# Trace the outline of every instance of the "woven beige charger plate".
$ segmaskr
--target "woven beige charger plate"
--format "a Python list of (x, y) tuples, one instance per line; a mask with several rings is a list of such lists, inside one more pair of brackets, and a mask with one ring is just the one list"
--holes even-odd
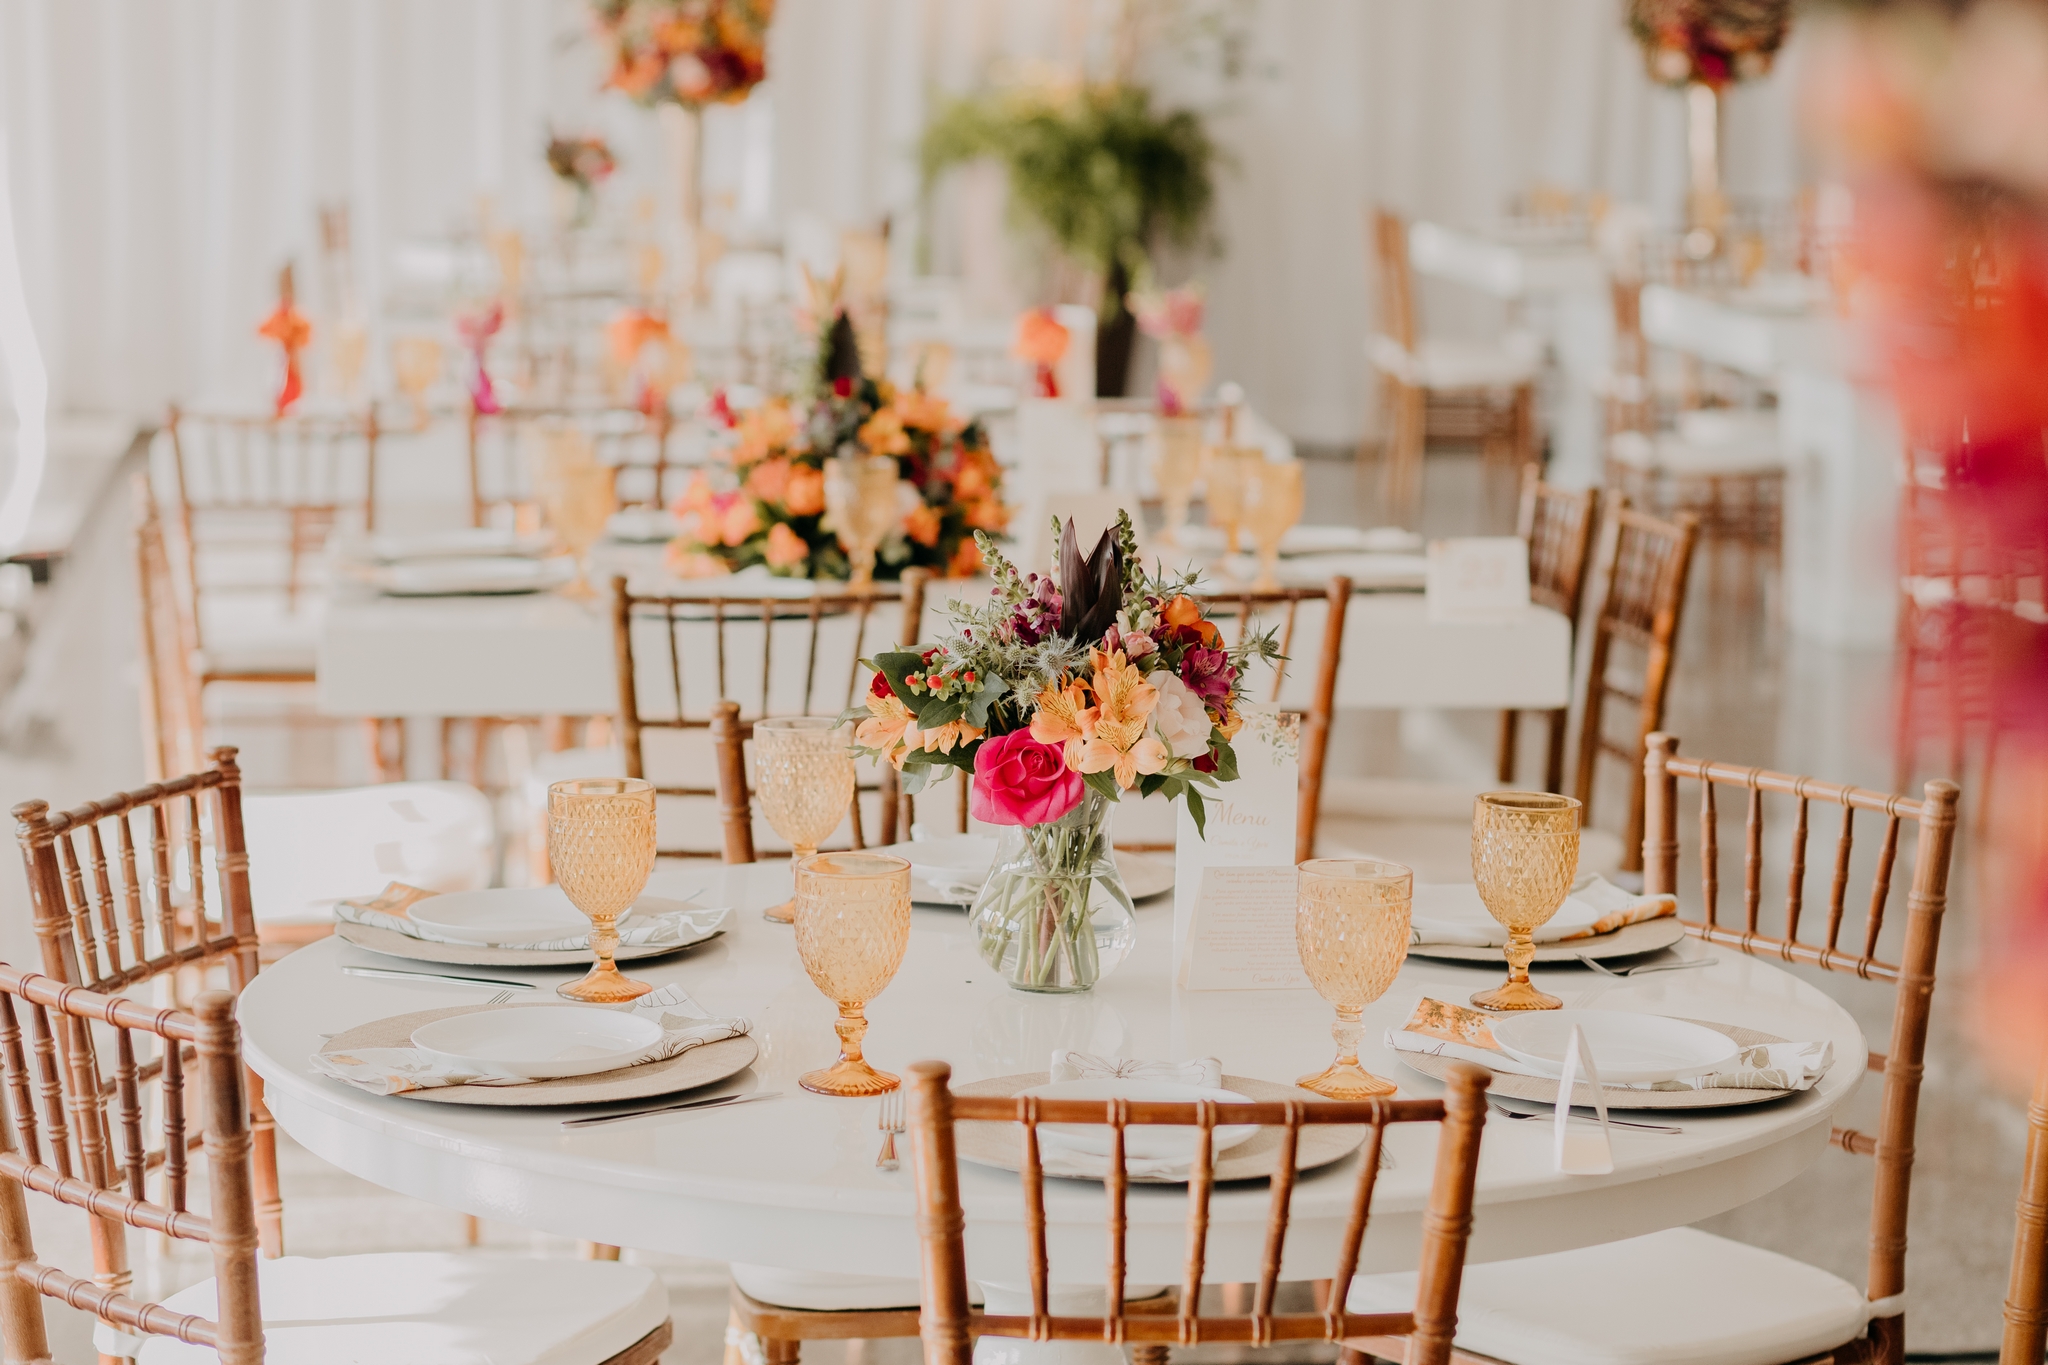
[[(384, 955), (440, 964), (497, 967), (588, 967), (592, 960), (590, 949), (544, 951), (436, 942), (412, 937), (389, 929), (340, 921), (335, 929), (338, 937), (351, 944)], [(616, 962), (631, 962), (672, 954), (708, 941), (723, 933), (723, 929), (686, 944), (621, 946), (614, 954)]]
[[(973, 1163), (1021, 1172), (1022, 1129), (1012, 1122), (964, 1121), (957, 1124), (956, 1149), (959, 1157)], [(1220, 1154), (1215, 1163), (1216, 1181), (1266, 1179), (1274, 1173), (1284, 1129), (1263, 1125), (1250, 1139)], [(1295, 1162), (1297, 1170), (1309, 1170), (1342, 1159), (1363, 1143), (1370, 1129), (1365, 1125), (1305, 1125), (1299, 1135)], [(1258, 1102), (1319, 1101), (1325, 1098), (1295, 1086), (1225, 1075), (1220, 1086)], [(1007, 1097), (1049, 1082), (1049, 1072), (1005, 1076), (952, 1087), (956, 1096)], [(1186, 1179), (1163, 1180), (1132, 1176), (1132, 1183), (1186, 1184)]]
[[(400, 1097), (439, 1103), (508, 1107), (544, 1107), (604, 1103), (664, 1096), (711, 1084), (745, 1069), (758, 1057), (759, 1047), (751, 1036), (742, 1036), (697, 1046), (673, 1058), (591, 1075), (533, 1082), (514, 1086), (448, 1086), (405, 1091)], [(372, 1022), (334, 1036), (320, 1049), (324, 1055), (360, 1049), (410, 1047), (412, 1031), (429, 1022), (490, 1009), (518, 1008), (514, 1006), (471, 1005), (408, 1013)]]
[[(1652, 952), (1667, 948), (1687, 937), (1683, 923), (1674, 916), (1666, 916), (1625, 926), (1610, 933), (1590, 937), (1536, 945), (1534, 963), (1577, 961), (1581, 956), (1604, 960)], [(1410, 956), (1505, 965), (1504, 948), (1497, 946), (1411, 944), (1408, 950)]]
[[(1780, 1089), (1740, 1089), (1728, 1088), (1665, 1090), (1645, 1090), (1603, 1085), (1602, 1092), (1609, 1110), (1706, 1109), (1742, 1106), (1774, 1100), (1797, 1092)], [(1558, 1089), (1557, 1080), (1496, 1071), (1490, 1083), (1491, 1094), (1555, 1104)], [(1789, 1041), (1780, 1037), (1731, 1025), (1701, 1020), (1685, 1020), (1724, 1034), (1742, 1046)], [(1396, 1054), (1405, 1066), (1437, 1079), (1443, 1079), (1455, 1058), (1401, 1051)], [(1590, 1107), (1595, 1103), (1591, 1086), (1580, 1084), (1574, 1086), (1572, 1105)]]

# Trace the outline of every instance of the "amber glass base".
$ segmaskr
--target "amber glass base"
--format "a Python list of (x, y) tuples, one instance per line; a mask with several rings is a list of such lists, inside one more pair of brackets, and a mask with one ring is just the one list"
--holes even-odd
[(1395, 1083), (1376, 1076), (1354, 1063), (1347, 1064), (1340, 1061), (1321, 1072), (1300, 1079), (1295, 1083), (1300, 1087), (1335, 1100), (1360, 1100), (1376, 1098), (1394, 1094), (1398, 1088)]
[(558, 987), (557, 992), (561, 997), (588, 1003), (612, 1004), (634, 1000), (652, 991), (652, 984), (624, 976), (614, 966), (608, 964), (594, 968), (582, 978)]
[(799, 1077), (799, 1084), (803, 1089), (821, 1094), (840, 1096), (864, 1096), (881, 1094), (899, 1088), (901, 1082), (897, 1076), (877, 1070), (862, 1060), (842, 1059), (833, 1066), (808, 1072)]
[(795, 915), (795, 899), (789, 900), (769, 907), (763, 911), (763, 918), (771, 922), (782, 924), (793, 924)]
[(1554, 1010), (1562, 1008), (1563, 1002), (1559, 998), (1540, 991), (1529, 982), (1509, 980), (1499, 987), (1492, 990), (1476, 993), (1470, 997), (1470, 1003), (1477, 1008), (1496, 1011)]

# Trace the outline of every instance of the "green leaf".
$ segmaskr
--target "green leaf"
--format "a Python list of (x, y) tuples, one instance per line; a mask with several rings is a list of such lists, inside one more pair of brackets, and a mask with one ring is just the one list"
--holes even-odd
[(912, 795), (919, 793), (933, 778), (931, 766), (927, 764), (914, 765), (907, 760), (899, 778), (900, 789), (903, 794)]
[(961, 718), (967, 708), (966, 702), (960, 698), (943, 699), (927, 696), (920, 705), (912, 706), (920, 729), (932, 729)]
[(991, 677), (983, 680), (980, 688), (968, 701), (964, 714), (967, 721), (978, 728), (986, 729), (988, 723), (989, 708), (1000, 698), (1011, 690), (1011, 683), (1000, 677)]
[(1113, 772), (1105, 770), (1100, 772), (1084, 774), (1083, 779), (1088, 787), (1112, 801), (1119, 800), (1120, 790), (1116, 783)]
[(1232, 746), (1228, 741), (1217, 740), (1210, 749), (1216, 760), (1216, 767), (1213, 775), (1216, 780), (1222, 782), (1236, 781), (1240, 777), (1238, 761)]
[(1151, 774), (1141, 777), (1139, 784), (1139, 791), (1141, 796), (1148, 797), (1161, 790), (1170, 780), (1162, 774)]
[(870, 665), (884, 675), (895, 695), (916, 710), (916, 699), (904, 680), (908, 674), (920, 671), (923, 665), (923, 656), (919, 651), (903, 650), (878, 654)]
[(1190, 815), (1197, 827), (1198, 836), (1206, 840), (1205, 824), (1206, 820), (1205, 803), (1199, 791), (1191, 787), (1186, 794), (1186, 801)]

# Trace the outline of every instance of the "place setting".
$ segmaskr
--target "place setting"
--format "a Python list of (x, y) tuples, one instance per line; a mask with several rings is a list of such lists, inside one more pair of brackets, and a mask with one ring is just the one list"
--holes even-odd
[[(347, 941), (395, 956), (475, 966), (559, 967), (590, 962), (590, 971), (548, 993), (531, 984), (343, 966), (340, 971), (501, 987), (487, 1003), (406, 1012), (333, 1034), (310, 1060), (315, 1072), (372, 1093), (454, 1104), (517, 1107), (599, 1104), (677, 1095), (728, 1079), (751, 1065), (760, 1052), (746, 1017), (714, 1017), (676, 983), (658, 988), (620, 973), (617, 960), (662, 956), (719, 934), (731, 912), (641, 895), (655, 858), (655, 788), (643, 780), (606, 778), (560, 781), (549, 788), (548, 853), (558, 883), (551, 887), (436, 896), (403, 886), (342, 910), (340, 935)], [(728, 1095), (705, 1103), (736, 1103), (751, 1096)], [(586, 917), (581, 933), (569, 932), (576, 916)]]

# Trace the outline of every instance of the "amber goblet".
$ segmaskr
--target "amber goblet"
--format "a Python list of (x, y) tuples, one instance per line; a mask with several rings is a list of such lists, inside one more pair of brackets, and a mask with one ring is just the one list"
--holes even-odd
[(1239, 552), (1245, 508), (1245, 466), (1248, 459), (1262, 458), (1262, 452), (1224, 444), (1206, 447), (1204, 458), (1205, 503), (1209, 524), (1223, 531), (1226, 541), (1225, 552), (1233, 555)]
[(555, 878), (576, 908), (592, 921), (593, 968), (585, 977), (557, 988), (562, 997), (592, 1003), (619, 1003), (637, 998), (653, 989), (648, 983), (625, 977), (612, 960), (619, 943), (617, 919), (641, 894), (655, 861), (655, 790), (652, 783), (639, 779), (593, 778), (555, 782), (548, 788), (548, 854)]
[(1362, 1010), (1389, 990), (1407, 954), (1411, 926), (1413, 873), (1406, 866), (1369, 859), (1315, 859), (1298, 864), (1296, 936), (1302, 964), (1316, 990), (1336, 1008), (1332, 1035), (1338, 1049), (1335, 1061), (1323, 1071), (1300, 1079), (1297, 1085), (1332, 1099), (1353, 1100), (1393, 1094), (1396, 1084), (1369, 1073), (1358, 1062)]
[[(754, 725), (755, 795), (771, 827), (792, 846), (792, 867), (816, 852), (818, 845), (847, 814), (854, 796), (855, 773), (853, 752), (839, 721), (828, 717), (802, 716), (764, 719)], [(795, 898), (764, 910), (764, 917), (780, 924), (794, 921)]]
[(1286, 532), (1301, 521), (1304, 503), (1302, 468), (1297, 460), (1277, 462), (1254, 457), (1243, 462), (1243, 521), (1250, 531), (1258, 553), (1259, 571), (1255, 587), (1265, 591), (1278, 586), (1277, 569), (1281, 544)]
[(1559, 1009), (1562, 1001), (1532, 986), (1528, 969), (1534, 953), (1533, 933), (1555, 915), (1573, 882), (1578, 862), (1581, 803), (1576, 799), (1550, 793), (1505, 791), (1481, 794), (1475, 801), (1472, 853), (1475, 886), (1490, 915), (1509, 931), (1505, 954), (1510, 972), (1503, 986), (1472, 995), (1471, 1003), (1479, 1008), (1500, 1011)]
[(1159, 538), (1163, 543), (1178, 546), (1183, 538), (1195, 482), (1200, 477), (1203, 457), (1201, 418), (1181, 416), (1162, 416), (1155, 422), (1152, 470), (1163, 504), (1164, 522)]
[(911, 920), (910, 862), (893, 856), (869, 853), (815, 854), (796, 865), (795, 937), (800, 959), (817, 988), (838, 1005), (839, 1058), (834, 1065), (802, 1074), (798, 1084), (815, 1093), (846, 1096), (874, 1095), (898, 1088), (899, 1077), (878, 1071), (863, 1058), (862, 1041), (867, 1028), (864, 1005), (885, 988), (898, 969), (907, 946)]

